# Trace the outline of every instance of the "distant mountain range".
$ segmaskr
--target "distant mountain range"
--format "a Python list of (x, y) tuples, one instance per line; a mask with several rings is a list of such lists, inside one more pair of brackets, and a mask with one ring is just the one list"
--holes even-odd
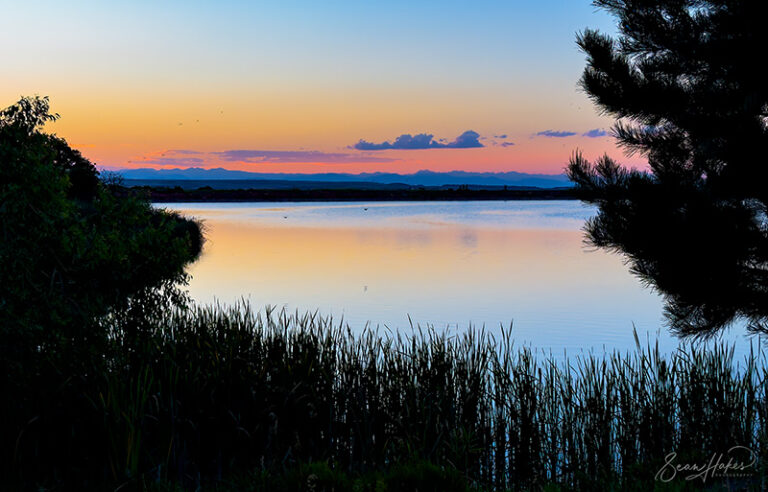
[(474, 185), (481, 186), (504, 186), (550, 188), (572, 187), (571, 183), (565, 175), (531, 174), (516, 172), (482, 172), (478, 173), (461, 171), (439, 172), (424, 170), (411, 174), (384, 173), (380, 172), (355, 174), (337, 173), (302, 174), (296, 173), (261, 173), (231, 170), (221, 168), (205, 169), (195, 167), (183, 169), (152, 169), (148, 168), (128, 169), (117, 171), (127, 181), (177, 181), (190, 180), (199, 181), (270, 180), (335, 183), (360, 183), (403, 184), (413, 186)]

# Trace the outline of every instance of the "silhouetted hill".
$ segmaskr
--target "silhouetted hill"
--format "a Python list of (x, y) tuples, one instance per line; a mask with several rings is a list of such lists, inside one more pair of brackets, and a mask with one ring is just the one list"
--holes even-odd
[[(394, 184), (416, 186), (471, 185), (480, 186), (505, 186), (547, 188), (571, 187), (571, 183), (565, 175), (531, 174), (515, 172), (486, 172), (478, 173), (461, 171), (437, 172), (422, 170), (412, 174), (383, 173), (379, 172), (354, 174), (340, 173), (299, 174), (295, 173), (259, 173), (218, 168), (212, 169), (193, 168), (179, 169), (143, 169), (127, 169), (119, 171), (123, 178), (133, 183), (140, 181), (144, 184), (151, 180), (156, 187), (156, 181), (173, 181), (175, 185), (184, 186), (176, 181), (193, 180), (220, 189), (213, 181), (260, 181), (303, 182), (342, 183), (345, 188), (350, 183), (377, 183), (383, 185)], [(266, 182), (257, 187), (265, 188)], [(239, 189), (244, 186), (234, 186)]]
[(215, 190), (293, 190), (297, 189), (306, 190), (322, 189), (329, 190), (355, 189), (362, 190), (388, 190), (411, 189), (409, 185), (398, 183), (357, 182), (353, 181), (310, 181), (275, 179), (188, 179), (181, 178), (164, 179), (125, 179), (123, 183), (126, 187), (177, 188), (185, 190), (194, 190), (202, 188), (209, 188)]

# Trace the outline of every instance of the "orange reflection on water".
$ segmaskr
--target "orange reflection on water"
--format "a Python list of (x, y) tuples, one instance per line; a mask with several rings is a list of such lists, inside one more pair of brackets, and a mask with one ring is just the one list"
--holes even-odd
[[(553, 316), (583, 324), (588, 316), (596, 317), (600, 303), (604, 314), (607, 299), (615, 309), (630, 308), (640, 298), (639, 311), (651, 305), (657, 313), (658, 301), (640, 288), (617, 257), (583, 250), (581, 232), (577, 230), (513, 229), (446, 224), (404, 228), (390, 227), (314, 227), (266, 224), (217, 218), (207, 219), (208, 237), (203, 256), (189, 271), (194, 276), (189, 289), (193, 297), (203, 302), (218, 299), (229, 303), (246, 295), (256, 305), (287, 305), (290, 309), (315, 310), (338, 317), (342, 314), (357, 329), (367, 321), (401, 327), (406, 326), (408, 313), (415, 321), (433, 323), (437, 326), (471, 322), (496, 326), (515, 320), (516, 326), (529, 319), (539, 323)], [(628, 327), (633, 317), (628, 316), (625, 323)]]

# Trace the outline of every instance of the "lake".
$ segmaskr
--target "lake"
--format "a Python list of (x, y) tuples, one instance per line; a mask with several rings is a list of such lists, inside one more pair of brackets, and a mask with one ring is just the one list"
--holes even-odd
[[(634, 350), (633, 326), (642, 339), (657, 340), (665, 351), (672, 351), (679, 343), (666, 332), (663, 323), (661, 298), (629, 273), (620, 256), (585, 246), (582, 226), (595, 210), (577, 201), (460, 201), (456, 202), (286, 203), (190, 203), (156, 204), (204, 221), (206, 240), (201, 258), (189, 268), (191, 297), (199, 303), (233, 303), (244, 298), (257, 307), (269, 305), (293, 311), (317, 311), (360, 332), (366, 326), (410, 331), (411, 324), (460, 332), (472, 325), (498, 335), (502, 326), (511, 327), (516, 343), (528, 345), (538, 351), (551, 351), (556, 357), (585, 350)], [(741, 326), (732, 328), (725, 338), (737, 344), (737, 354), (746, 353), (750, 342)]]

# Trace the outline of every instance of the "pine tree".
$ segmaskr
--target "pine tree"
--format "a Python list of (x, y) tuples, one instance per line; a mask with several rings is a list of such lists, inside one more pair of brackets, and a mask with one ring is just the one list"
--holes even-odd
[(582, 199), (598, 206), (598, 214), (585, 226), (591, 244), (624, 254), (632, 272), (665, 296), (665, 311), (671, 330), (682, 336), (711, 336), (738, 319), (746, 320), (751, 331), (768, 332), (768, 193), (765, 151), (768, 147), (768, 86), (761, 74), (767, 39), (764, 26), (768, 20), (768, 2), (761, 0), (596, 0), (593, 4), (612, 13), (618, 20), (618, 35), (614, 37), (589, 29), (578, 35), (577, 43), (587, 56), (587, 66), (579, 84), (600, 109), (617, 120), (612, 132), (627, 153), (638, 153), (647, 158), (649, 171), (629, 170), (605, 156), (590, 164), (578, 151), (572, 158), (567, 171)]

